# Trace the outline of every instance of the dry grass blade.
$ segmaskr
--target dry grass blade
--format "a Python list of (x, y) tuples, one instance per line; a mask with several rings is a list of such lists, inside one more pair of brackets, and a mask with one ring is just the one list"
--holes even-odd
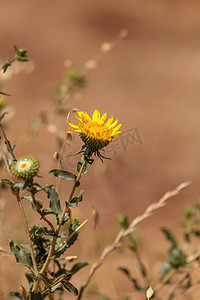
[(104, 249), (98, 261), (99, 262), (94, 263), (91, 268), (88, 277), (83, 285), (81, 286), (79, 294), (76, 300), (80, 300), (82, 296), (85, 289), (91, 280), (93, 276), (96, 271), (104, 262), (106, 258), (111, 252), (117, 248), (121, 240), (135, 230), (135, 226), (147, 218), (152, 215), (153, 212), (162, 207), (165, 205), (167, 200), (172, 197), (178, 195), (181, 190), (185, 188), (191, 184), (191, 182), (186, 182), (182, 183), (173, 190), (166, 193), (164, 195), (158, 202), (153, 203), (147, 207), (143, 214), (139, 216), (138, 216), (134, 219), (126, 230), (122, 230), (120, 231), (112, 244)]

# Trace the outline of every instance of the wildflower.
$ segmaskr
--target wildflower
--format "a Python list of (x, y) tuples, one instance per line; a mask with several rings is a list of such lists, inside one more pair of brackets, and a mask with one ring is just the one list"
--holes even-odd
[(32, 179), (33, 177), (37, 175), (39, 168), (39, 162), (35, 157), (31, 156), (25, 156), (27, 157), (22, 157), (13, 162), (13, 163), (11, 166), (11, 171), (14, 176), (19, 179), (28, 180)]
[(117, 135), (122, 131), (118, 131), (122, 124), (117, 125), (118, 119), (113, 122), (113, 115), (108, 119), (106, 123), (104, 123), (107, 117), (107, 113), (104, 113), (101, 118), (99, 111), (95, 109), (92, 118), (84, 111), (78, 112), (78, 116), (76, 115), (77, 120), (78, 118), (78, 126), (68, 122), (71, 127), (70, 129), (75, 130), (73, 131), (79, 132), (80, 137), (84, 143), (84, 147), (86, 147), (85, 155), (89, 157), (94, 153), (98, 155), (99, 157), (103, 157), (99, 151), (111, 143), (111, 142), (114, 137), (118, 140)]

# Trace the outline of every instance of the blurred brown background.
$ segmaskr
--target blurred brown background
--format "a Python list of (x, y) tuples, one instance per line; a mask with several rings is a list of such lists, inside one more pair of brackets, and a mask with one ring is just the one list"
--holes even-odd
[[(31, 73), (21, 72), (1, 81), (2, 90), (13, 95), (7, 99), (9, 107), (14, 114), (8, 125), (7, 134), (12, 143), (17, 143), (17, 156), (33, 154), (38, 156), (41, 162), (42, 183), (54, 183), (54, 179), (46, 173), (56, 165), (52, 154), (58, 150), (55, 136), (43, 127), (35, 138), (27, 142), (25, 138), (31, 121), (50, 106), (54, 96), (55, 87), (61, 83), (67, 69), (64, 65), (65, 60), (72, 62), (72, 67), (84, 70), (85, 63), (100, 56), (96, 68), (88, 72), (89, 83), (86, 88), (73, 96), (67, 106), (69, 110), (74, 107), (87, 111), (90, 115), (95, 108), (119, 119), (123, 132), (137, 128), (143, 144), (129, 142), (125, 150), (120, 140), (118, 151), (107, 153), (113, 161), (105, 161), (103, 166), (98, 158), (87, 176), (83, 177), (81, 187), (85, 190), (84, 199), (78, 210), (80, 220), (89, 219), (89, 223), (82, 229), (77, 245), (69, 249), (68, 255), (77, 254), (80, 260), (96, 261), (104, 247), (112, 242), (119, 229), (116, 214), (120, 212), (127, 214), (130, 220), (143, 212), (147, 205), (157, 200), (167, 191), (174, 188), (183, 181), (192, 180), (193, 184), (177, 197), (170, 200), (167, 205), (139, 226), (143, 235), (143, 255), (154, 283), (164, 258), (165, 248), (169, 246), (160, 232), (160, 227), (166, 226), (172, 229), (176, 228), (181, 220), (183, 205), (195, 203), (199, 196), (200, 134), (200, 1), (134, 0), (117, 0), (103, 1), (92, 0), (24, 1), (0, 0), (0, 58), (2, 62), (13, 56), (13, 44), (27, 49), (33, 68)], [(94, 281), (113, 300), (120, 299), (124, 293), (130, 294), (131, 299), (145, 299), (135, 292), (129, 281), (115, 269), (119, 265), (129, 266), (133, 274), (138, 275), (131, 252), (122, 250), (114, 253), (107, 259), (106, 264), (95, 274)], [(26, 243), (16, 201), (9, 193), (3, 210), (1, 222), (1, 246), (8, 250), (8, 238), (20, 243)], [(0, 295), (4, 300), (8, 291), (18, 289), (21, 283), (26, 284), (21, 267), (16, 266), (14, 258), (5, 256), (0, 260)], [(101, 47), (104, 42), (118, 41), (119, 33), (123, 29), (127, 29), (128, 35), (110, 51), (101, 56)], [(101, 220), (98, 228), (94, 232), (91, 214), (93, 206), (99, 210)], [(87, 276), (89, 267), (77, 274), (73, 282), (77, 287)], [(64, 134), (66, 116), (55, 119), (55, 123)], [(71, 187), (70, 184), (61, 185), (61, 195), (65, 201)], [(197, 299), (192, 288), (188, 294), (176, 299)], [(77, 134), (71, 146), (75, 151), (81, 145)], [(34, 222), (28, 204), (26, 208), (30, 225)], [(94, 294), (90, 299), (98, 299)], [(73, 150), (66, 148), (66, 153)], [(177, 234), (182, 232), (177, 228)], [(74, 121), (73, 115), (69, 120)]]

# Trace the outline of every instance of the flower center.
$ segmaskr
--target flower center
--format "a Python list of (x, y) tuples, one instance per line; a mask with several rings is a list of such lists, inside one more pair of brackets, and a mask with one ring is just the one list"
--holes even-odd
[(22, 170), (28, 169), (30, 166), (30, 162), (20, 162), (19, 165), (19, 169)]

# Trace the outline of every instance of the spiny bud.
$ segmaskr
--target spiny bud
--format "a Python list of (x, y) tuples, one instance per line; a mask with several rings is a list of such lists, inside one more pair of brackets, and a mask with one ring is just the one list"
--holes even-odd
[(11, 171), (12, 173), (17, 179), (28, 180), (32, 179), (35, 175), (36, 176), (39, 170), (39, 163), (38, 159), (32, 156), (24, 156), (26, 157), (22, 157), (16, 160), (15, 160), (11, 166)]

